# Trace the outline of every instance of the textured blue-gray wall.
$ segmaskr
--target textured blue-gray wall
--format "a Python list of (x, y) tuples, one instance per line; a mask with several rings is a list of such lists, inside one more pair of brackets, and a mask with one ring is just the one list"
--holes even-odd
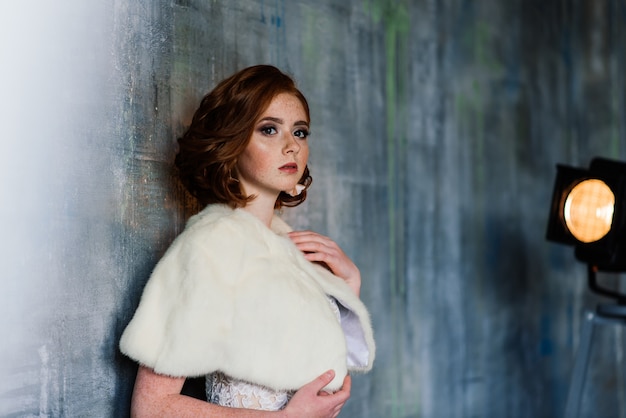
[[(271, 62), (294, 75), (312, 107), (311, 167), (314, 181), (309, 200), (299, 208), (284, 211), (294, 226), (310, 228), (334, 237), (362, 268), (363, 298), (371, 309), (379, 348), (375, 370), (354, 380), (353, 394), (342, 417), (561, 417), (584, 311), (599, 301), (586, 290), (584, 266), (574, 261), (572, 249), (544, 241), (544, 232), (556, 162), (585, 166), (595, 154), (626, 160), (626, 0), (286, 0), (58, 1), (33, 0), (0, 4), (0, 129), (2, 140), (0, 188), (2, 229), (0, 302), (3, 336), (0, 345), (0, 416), (126, 416), (136, 367), (117, 352), (118, 338), (134, 310), (151, 268), (196, 207), (172, 177), (171, 168), (177, 138), (201, 96), (220, 79), (247, 65)], [(597, 333), (582, 405), (585, 417), (626, 417), (625, 331), (607, 326)], [(625, 288), (620, 277), (602, 276), (603, 281)]]

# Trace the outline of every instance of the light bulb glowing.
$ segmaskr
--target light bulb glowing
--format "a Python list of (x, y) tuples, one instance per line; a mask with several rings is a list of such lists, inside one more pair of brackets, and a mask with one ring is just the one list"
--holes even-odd
[(612, 223), (615, 203), (615, 196), (607, 184), (600, 180), (596, 179), (590, 179), (581, 182), (573, 187), (566, 199), (564, 207), (564, 214), (565, 222), (569, 230), (576, 239), (584, 243), (588, 243), (596, 241), (602, 238), (610, 231)]

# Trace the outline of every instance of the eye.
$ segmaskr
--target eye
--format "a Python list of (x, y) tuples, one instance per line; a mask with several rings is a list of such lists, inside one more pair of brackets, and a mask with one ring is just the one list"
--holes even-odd
[(299, 129), (294, 132), (294, 136), (295, 136), (301, 139), (306, 139), (310, 134), (309, 130), (305, 129)]
[(271, 125), (265, 125), (267, 126), (262, 126), (259, 130), (262, 134), (270, 136), (271, 135), (273, 135), (277, 133), (277, 131), (275, 127)]

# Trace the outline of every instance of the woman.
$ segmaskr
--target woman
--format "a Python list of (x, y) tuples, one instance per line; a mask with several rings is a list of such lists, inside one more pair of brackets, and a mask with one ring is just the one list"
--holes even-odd
[[(293, 231), (275, 212), (285, 206), (296, 206), (305, 200), (311, 179), (307, 165), (310, 116), (307, 101), (291, 79), (273, 66), (248, 67), (219, 83), (202, 101), (187, 132), (179, 140), (180, 149), (176, 161), (182, 183), (206, 208), (190, 219), (184, 231), (174, 241), (150, 277), (139, 306), (120, 343), (121, 351), (140, 364), (131, 405), (132, 416), (336, 417), (351, 393), (349, 371), (370, 371), (375, 349), (368, 312), (358, 297), (361, 283), (359, 270), (332, 239), (310, 231)], [(186, 377), (207, 376), (207, 403), (180, 394)]]

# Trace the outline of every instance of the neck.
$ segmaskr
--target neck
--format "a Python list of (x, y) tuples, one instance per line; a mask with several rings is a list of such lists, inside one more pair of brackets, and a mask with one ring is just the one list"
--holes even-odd
[(269, 228), (274, 214), (274, 204), (277, 199), (269, 199), (258, 196), (246, 205), (243, 209), (259, 219)]

